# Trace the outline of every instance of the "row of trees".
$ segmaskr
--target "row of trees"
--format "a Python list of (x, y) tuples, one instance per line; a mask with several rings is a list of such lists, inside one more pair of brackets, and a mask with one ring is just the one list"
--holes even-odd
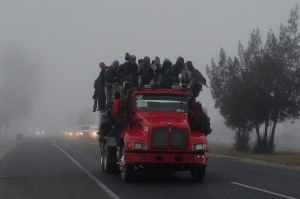
[(218, 64), (212, 58), (211, 65), (206, 67), (206, 71), (210, 80), (212, 97), (215, 101), (215, 107), (220, 109), (220, 113), (224, 117), (226, 125), (235, 130), (235, 148), (238, 150), (249, 150), (249, 133), (254, 130), (257, 136), (257, 140), (255, 148), (255, 152), (271, 153), (274, 149), (274, 138), (276, 126), (278, 122), (290, 119), (299, 118), (300, 114), (300, 34), (298, 31), (298, 22), (299, 18), (298, 9), (298, 5), (291, 11), (287, 26), (281, 25), (280, 30), (279, 37), (275, 37), (271, 29), (268, 33), (264, 46), (261, 40), (260, 31), (256, 29), (252, 31), (246, 50), (240, 42), (238, 45), (238, 57), (227, 57), (225, 51), (221, 48)]

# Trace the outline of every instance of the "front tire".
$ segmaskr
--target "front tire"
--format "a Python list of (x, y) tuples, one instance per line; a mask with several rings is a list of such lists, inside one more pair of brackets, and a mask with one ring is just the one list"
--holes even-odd
[(124, 160), (124, 156), (125, 150), (123, 146), (122, 153), (120, 163), (121, 177), (124, 182), (132, 182), (134, 178), (134, 165), (125, 165)]
[(204, 180), (205, 174), (205, 169), (207, 168), (203, 167), (193, 167), (191, 168), (190, 169), (191, 177), (192, 181), (197, 182), (202, 182)]

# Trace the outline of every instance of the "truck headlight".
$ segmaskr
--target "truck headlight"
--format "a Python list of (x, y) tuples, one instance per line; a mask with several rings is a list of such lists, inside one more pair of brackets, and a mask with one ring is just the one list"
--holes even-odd
[(132, 142), (132, 149), (147, 150), (147, 144), (143, 142)]
[(192, 150), (197, 150), (195, 151), (200, 150), (204, 150), (202, 151), (206, 150), (206, 144), (204, 143), (196, 143), (194, 144), (193, 145)]

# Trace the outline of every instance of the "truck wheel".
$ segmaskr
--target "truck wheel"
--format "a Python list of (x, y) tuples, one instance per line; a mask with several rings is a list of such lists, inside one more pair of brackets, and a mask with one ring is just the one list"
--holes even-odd
[(104, 143), (102, 143), (104, 142), (100, 143), (100, 165), (101, 171), (104, 171), (104, 154), (105, 150), (104, 147)]
[(199, 182), (203, 181), (205, 174), (205, 169), (207, 168), (203, 167), (192, 167), (191, 169), (190, 167), (191, 177), (192, 181)]
[(134, 175), (134, 165), (123, 165), (123, 167), (121, 171), (121, 176), (123, 181), (125, 182), (129, 182), (133, 181)]
[(121, 156), (120, 163), (121, 177), (124, 182), (129, 182), (133, 181), (134, 177), (134, 165), (125, 165), (124, 160), (124, 158), (125, 148), (123, 147)]
[(117, 163), (117, 159), (116, 154), (117, 150), (116, 147), (109, 147), (106, 145), (105, 144), (104, 159), (104, 171), (107, 173), (114, 173), (112, 172), (116, 171)]

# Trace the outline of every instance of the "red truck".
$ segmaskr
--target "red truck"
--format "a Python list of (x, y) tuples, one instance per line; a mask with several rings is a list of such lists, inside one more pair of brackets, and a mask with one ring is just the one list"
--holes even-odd
[[(192, 181), (203, 181), (205, 174), (205, 170), (207, 166), (208, 158), (205, 153), (208, 152), (208, 142), (206, 138), (207, 133), (191, 130), (189, 118), (189, 101), (190, 97), (188, 92), (177, 89), (138, 89), (127, 93), (121, 103), (121, 108), (114, 104), (114, 108), (113, 112), (116, 114), (121, 113), (121, 115), (114, 115), (117, 117), (122, 117), (124, 122), (124, 127), (121, 135), (121, 139), (116, 138), (113, 125), (109, 126), (106, 122), (107, 118), (102, 118), (100, 129), (101, 170), (108, 173), (120, 170), (122, 179), (125, 182), (132, 181), (137, 170), (143, 170), (147, 171), (160, 170), (165, 172), (186, 171), (190, 170)], [(120, 140), (120, 147), (117, 147), (117, 140)], [(102, 131), (107, 131), (107, 133), (101, 132)], [(112, 130), (107, 129), (112, 128)]]

